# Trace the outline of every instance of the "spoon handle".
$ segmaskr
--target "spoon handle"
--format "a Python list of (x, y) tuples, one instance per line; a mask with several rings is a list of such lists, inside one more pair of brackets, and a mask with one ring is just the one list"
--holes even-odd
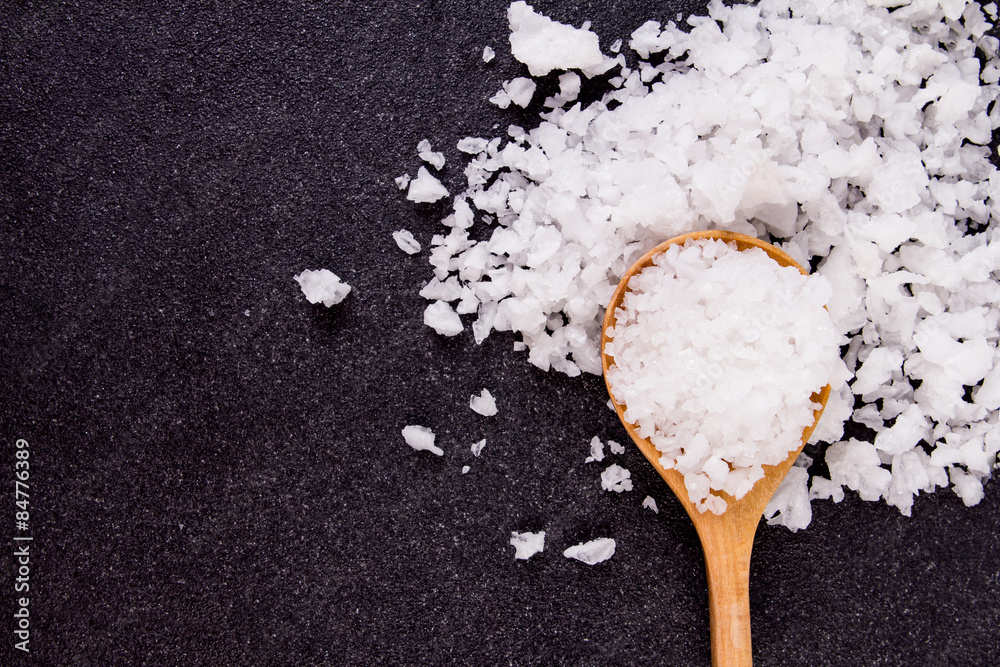
[(721, 536), (717, 533), (713, 536), (701, 535), (705, 554), (707, 579), (708, 583), (712, 663), (713, 667), (752, 667), (750, 606), (749, 599), (750, 554), (753, 536), (747, 542)]

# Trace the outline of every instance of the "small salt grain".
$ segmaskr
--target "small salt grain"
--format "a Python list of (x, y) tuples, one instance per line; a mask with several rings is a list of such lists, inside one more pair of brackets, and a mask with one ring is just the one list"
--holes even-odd
[(591, 541), (575, 545), (567, 549), (562, 553), (565, 557), (578, 560), (589, 565), (593, 565), (608, 560), (614, 555), (616, 548), (616, 543), (614, 539), (610, 538), (599, 538)]
[(474, 137), (465, 137), (457, 142), (457, 149), (462, 152), (475, 155), (484, 152), (488, 146), (488, 142), (486, 139)]
[(468, 465), (464, 465), (461, 470), (461, 474), (463, 475), (468, 473), (471, 469), (472, 468)]
[(534, 81), (528, 78), (523, 77), (519, 77), (503, 83), (503, 89), (507, 94), (511, 102), (523, 108), (528, 106), (536, 89), (536, 85)]
[(620, 455), (625, 453), (625, 447), (619, 443), (610, 439), (607, 443), (612, 454)]
[(529, 532), (511, 532), (510, 544), (515, 547), (515, 559), (526, 560), (538, 553), (541, 553), (544, 549), (545, 531), (540, 531), (535, 533)]
[(479, 457), (486, 444), (486, 439), (482, 439), (471, 445), (471, 452), (475, 457)]
[(489, 391), (484, 388), (479, 395), (472, 395), (470, 399), (470, 408), (475, 412), (483, 416), (493, 416), (497, 414), (497, 408), (495, 399)]
[(435, 435), (432, 430), (426, 427), (417, 425), (408, 425), (402, 429), (402, 434), (406, 443), (415, 450), (422, 451), (429, 451), (439, 456), (443, 456), (443, 450), (435, 445)]
[(495, 51), (489, 46), (484, 46), (482, 54), (482, 58), (485, 63), (489, 63), (494, 59), (495, 55)]
[(429, 173), (425, 167), (419, 167), (417, 177), (409, 182), (407, 197), (410, 201), (421, 203), (431, 203), (439, 200), (449, 195), (447, 190), (439, 180)]
[(420, 252), (421, 246), (410, 231), (403, 229), (391, 233), (399, 248), (408, 254), (412, 255)]
[(649, 509), (658, 514), (658, 507), (655, 500), (650, 496), (646, 496), (642, 502), (642, 507)]
[(401, 190), (407, 189), (408, 185), (411, 180), (409, 174), (404, 174), (394, 179), (395, 185)]
[(604, 461), (604, 445), (601, 441), (598, 436), (594, 436), (590, 442), (589, 448), (590, 454), (585, 460), (585, 463)]
[[(322, 303), (325, 307), (330, 307), (344, 300), (351, 290), (350, 286), (342, 282), (337, 275), (326, 269), (318, 270), (305, 270), (295, 278), (309, 303)], [(249, 317), (249, 310), (245, 314)]]

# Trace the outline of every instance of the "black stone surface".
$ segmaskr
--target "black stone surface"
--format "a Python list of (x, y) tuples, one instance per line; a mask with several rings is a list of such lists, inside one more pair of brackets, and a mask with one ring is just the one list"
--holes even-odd
[[(0, 665), (708, 665), (707, 599), (700, 546), (680, 506), (633, 447), (616, 460), (632, 471), (636, 490), (620, 495), (601, 491), (598, 464), (583, 464), (591, 436), (627, 440), (596, 377), (572, 379), (538, 371), (499, 334), (477, 347), (469, 335), (444, 340), (422, 325), (419, 289), (431, 274), (425, 253), (410, 258), (395, 247), (390, 232), (407, 227), (427, 246), (445, 206), (407, 203), (392, 178), (418, 169), (415, 146), (425, 136), (449, 157), (442, 178), (455, 192), (463, 180), (458, 138), (499, 134), (512, 122), (530, 124), (535, 111), (502, 111), (485, 102), (502, 81), (525, 72), (509, 55), (504, 2), (179, 3), (5, 2), (0, 13), (0, 432), (3, 442)], [(850, 496), (842, 503), (816, 502), (812, 527), (800, 533), (762, 525), (757, 537), (751, 589), (756, 665), (1000, 665), (1000, 485), (992, 483), (982, 504), (967, 509), (951, 491), (918, 498), (911, 518)], [(650, 19), (668, 20), (694, 5), (640, 0), (536, 3), (553, 18), (578, 25), (590, 19), (605, 46)], [(30, 657), (14, 650), (15, 535), (30, 535)], [(292, 277), (305, 268), (330, 268), (355, 288), (345, 303), (328, 310), (306, 303)], [(30, 530), (13, 530), (15, 440), (30, 442)], [(563, 557), (563, 548), (600, 535), (618, 540), (615, 558), (592, 568)], [(410, 451), (398, 433), (409, 422), (434, 427), (445, 457)], [(546, 552), (526, 562), (513, 560), (510, 531), (546, 530)], [(467, 409), (468, 397), (485, 386), (497, 396), (500, 413), (486, 420)], [(647, 493), (661, 506), (659, 515), (639, 507)], [(483, 436), (488, 443), (480, 459), (468, 447)], [(498, 51), (490, 65), (479, 57), (485, 44)]]

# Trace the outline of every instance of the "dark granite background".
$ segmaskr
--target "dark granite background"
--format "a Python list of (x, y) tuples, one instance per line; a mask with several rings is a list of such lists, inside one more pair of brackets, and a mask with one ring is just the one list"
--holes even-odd
[[(445, 340), (422, 325), (419, 289), (431, 275), (425, 252), (445, 205), (413, 205), (396, 189), (392, 178), (418, 168), (415, 145), (425, 136), (449, 157), (442, 178), (455, 192), (463, 180), (458, 138), (501, 134), (510, 122), (530, 124), (538, 109), (502, 111), (485, 102), (503, 81), (526, 71), (508, 55), (505, 2), (179, 3), (3, 2), (0, 13), (0, 408), (3, 460), (0, 665), (708, 665), (707, 599), (700, 548), (690, 522), (636, 449), (613, 459), (631, 470), (636, 490), (620, 495), (600, 491), (601, 464), (583, 464), (591, 436), (627, 440), (597, 377), (571, 379), (538, 371), (512, 349), (513, 336), (494, 334), (479, 348), (468, 334)], [(1000, 665), (1000, 484), (993, 482), (980, 506), (967, 509), (951, 491), (917, 499), (912, 519), (883, 504), (819, 502), (806, 532), (761, 526), (756, 543), (751, 592), (756, 665)], [(13, 445), (19, 437), (30, 442), (30, 659), (13, 650)], [(650, 19), (669, 20), (692, 4), (623, 0), (539, 2), (536, 8), (565, 23), (591, 20), (605, 47)], [(305, 268), (330, 268), (355, 288), (345, 303), (329, 310), (306, 303), (292, 277)], [(592, 568), (561, 556), (566, 546), (602, 535), (619, 541), (615, 558)], [(547, 530), (546, 551), (527, 562), (515, 561), (508, 541), (511, 530)], [(398, 433), (409, 422), (431, 426), (446, 456), (410, 451)], [(501, 412), (488, 420), (468, 410), (468, 397), (484, 387), (494, 392)], [(413, 258), (398, 251), (389, 234), (405, 226), (426, 248)], [(647, 493), (659, 502), (659, 516), (639, 506)], [(477, 460), (468, 445), (484, 436), (489, 444)], [(480, 59), (484, 44), (498, 51), (490, 65)]]

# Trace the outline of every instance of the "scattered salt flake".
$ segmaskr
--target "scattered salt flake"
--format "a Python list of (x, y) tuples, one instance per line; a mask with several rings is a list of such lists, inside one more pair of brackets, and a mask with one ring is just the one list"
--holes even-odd
[(555, 69), (580, 69), (586, 71), (594, 71), (604, 63), (606, 57), (600, 52), (598, 35), (586, 29), (579, 29), (555, 21), (535, 12), (533, 8), (522, 0), (511, 4), (508, 10), (508, 18), (511, 31), (510, 40), (513, 56), (519, 61), (527, 65), (532, 76), (543, 76)]
[(495, 399), (489, 391), (484, 388), (478, 396), (474, 395), (470, 396), (470, 408), (475, 412), (483, 416), (493, 416), (497, 414), (497, 408)]
[(518, 77), (503, 83), (503, 89), (507, 94), (511, 102), (523, 108), (528, 106), (536, 89), (536, 85), (534, 81), (528, 78), (522, 77)]
[(642, 507), (649, 509), (658, 514), (658, 507), (655, 499), (650, 496), (646, 496), (642, 502)]
[(486, 444), (486, 439), (482, 439), (471, 445), (471, 452), (475, 457), (479, 457), (482, 451)]
[(422, 451), (429, 451), (439, 456), (443, 455), (443, 450), (434, 444), (435, 439), (435, 435), (431, 429), (423, 426), (415, 425), (408, 425), (402, 429), (403, 437), (407, 444), (415, 450)]
[(419, 167), (417, 177), (409, 182), (409, 186), (407, 194), (407, 199), (417, 203), (431, 203), (439, 200), (449, 195), (447, 190), (439, 180), (429, 173), (424, 166)]
[(530, 558), (534, 555), (543, 551), (544, 547), (545, 531), (540, 531), (536, 533), (528, 532), (520, 533), (515, 531), (511, 533), (510, 544), (515, 547), (515, 559), (526, 560)]
[(485, 138), (471, 137), (465, 137), (457, 142), (457, 149), (462, 152), (475, 155), (484, 152), (488, 146), (488, 142)]
[(612, 453), (618, 455), (624, 454), (626, 450), (624, 446), (617, 442), (610, 439), (607, 443)]
[(424, 324), (435, 330), (438, 334), (446, 336), (453, 336), (458, 334), (462, 331), (464, 327), (459, 316), (446, 301), (434, 301), (424, 310)]
[(585, 459), (585, 463), (604, 461), (604, 446), (598, 436), (594, 436), (590, 442), (590, 455)]
[(421, 246), (410, 231), (405, 229), (401, 229), (392, 233), (392, 235), (399, 248), (408, 254), (415, 254), (420, 252)]
[(616, 547), (616, 543), (614, 539), (610, 538), (599, 538), (591, 541), (575, 545), (565, 550), (563, 554), (565, 557), (578, 560), (589, 565), (593, 565), (608, 560), (614, 555)]
[[(322, 303), (325, 307), (330, 307), (344, 300), (351, 290), (350, 286), (342, 282), (338, 276), (326, 269), (306, 270), (294, 278), (300, 285), (302, 291), (308, 301), (313, 304)], [(246, 314), (249, 316), (249, 310)]]
[(411, 179), (409, 174), (404, 174), (394, 179), (395, 185), (401, 190), (405, 190), (408, 186)]
[(631, 491), (634, 486), (630, 478), (630, 471), (621, 467), (616, 464), (611, 464), (601, 475), (602, 488), (607, 491), (612, 491), (620, 493), (624, 491)]
[(509, 107), (512, 101), (509, 95), (505, 90), (501, 89), (494, 94), (493, 96), (489, 98), (489, 101), (501, 109), (505, 109)]
[(495, 51), (488, 45), (483, 47), (482, 58), (485, 63), (489, 63), (494, 59), (495, 55)]
[(461, 474), (467, 474), (471, 469), (472, 468), (468, 465), (464, 465), (461, 470)]
[(445, 158), (442, 152), (434, 152), (428, 139), (424, 139), (419, 142), (417, 147), (418, 151), (418, 157), (439, 170), (445, 165)]

